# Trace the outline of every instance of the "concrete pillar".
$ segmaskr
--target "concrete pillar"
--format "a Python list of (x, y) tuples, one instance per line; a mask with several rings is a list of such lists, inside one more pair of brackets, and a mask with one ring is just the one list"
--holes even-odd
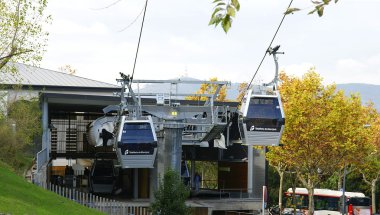
[(164, 171), (164, 172), (168, 170), (168, 169), (172, 169), (180, 173), (181, 169), (182, 149), (182, 134), (184, 127), (180, 122), (181, 121), (176, 121), (172, 120), (174, 121), (170, 121), (166, 124), (164, 124), (164, 148), (162, 160)]
[(154, 168), (150, 169), (150, 199), (152, 203), (154, 200), (154, 192), (157, 190), (158, 186), (159, 178), (163, 176), (162, 173), (164, 172), (163, 159), (165, 157), (164, 150), (165, 146), (164, 141), (164, 133), (163, 129), (158, 132), (156, 132), (157, 138), (157, 152), (156, 159), (154, 164)]
[(262, 196), (262, 188), (265, 184), (266, 178), (265, 173), (266, 175), (266, 167), (265, 150), (263, 149), (253, 149), (253, 194), (252, 192), (253, 198), (261, 198)]
[(155, 160), (154, 168), (150, 170), (150, 200), (154, 202), (154, 191), (156, 191), (160, 180), (168, 169), (172, 169), (177, 171), (180, 173), (181, 169), (182, 149), (182, 133), (185, 126), (178, 120), (168, 120), (164, 123), (163, 130), (157, 132), (157, 143), (158, 141), (157, 151), (156, 162)]

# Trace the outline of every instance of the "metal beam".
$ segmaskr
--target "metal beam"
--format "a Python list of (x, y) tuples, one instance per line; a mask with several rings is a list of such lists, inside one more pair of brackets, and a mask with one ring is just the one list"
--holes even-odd
[(177, 79), (171, 80), (140, 80), (134, 79), (133, 82), (134, 84), (141, 83), (162, 83), (179, 84), (215, 84), (230, 85), (231, 83), (232, 82), (226, 81), (204, 81), (200, 80), (194, 81)]

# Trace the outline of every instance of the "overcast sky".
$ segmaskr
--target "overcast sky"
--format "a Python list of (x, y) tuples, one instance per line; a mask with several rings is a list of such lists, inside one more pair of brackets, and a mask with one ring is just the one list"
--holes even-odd
[[(149, 0), (135, 74), (135, 79), (168, 79), (188, 76), (204, 80), (217, 76), (221, 80), (236, 82), (250, 81), (276, 29), (289, 2), (288, 0), (241, 0), (241, 9), (227, 35), (222, 29), (207, 25), (213, 9), (210, 0)], [(273, 45), (280, 45), (285, 54), (279, 56), (280, 68), (291, 74), (302, 75), (312, 66), (316, 66), (316, 70), (323, 77), (326, 83), (361, 83), (380, 84), (380, 0), (341, 0), (336, 4), (326, 7), (324, 16), (320, 18), (316, 15), (306, 15), (311, 9), (309, 0), (294, 0), (293, 7), (307, 8), (295, 14), (287, 16)], [(114, 1), (98, 0), (49, 0), (48, 11), (53, 17), (53, 23), (47, 28), (50, 33), (47, 51), (40, 67), (56, 70), (67, 63), (77, 70), (77, 75), (114, 84), (119, 72), (132, 73), (133, 64), (142, 17), (138, 18), (134, 24), (130, 25), (142, 11), (145, 1), (141, 0), (121, 0), (114, 6), (101, 10)], [(255, 81), (269, 82), (274, 76), (274, 63), (272, 57), (267, 57)], [(119, 31), (131, 25), (123, 31)]]

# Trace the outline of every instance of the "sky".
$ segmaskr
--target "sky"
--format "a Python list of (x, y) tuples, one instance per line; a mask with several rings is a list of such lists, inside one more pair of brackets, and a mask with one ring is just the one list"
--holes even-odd
[[(226, 35), (220, 27), (207, 26), (213, 9), (212, 0), (149, 0), (134, 78), (158, 80), (177, 78), (185, 76), (206, 80), (212, 77), (233, 82), (249, 82), (269, 44), (288, 4), (289, 0), (240, 0), (241, 8), (233, 22), (232, 27)], [(293, 6), (304, 10), (287, 16), (273, 44), (280, 45), (284, 55), (279, 55), (279, 68), (289, 74), (301, 76), (311, 67), (315, 67), (317, 72), (322, 76), (325, 84), (338, 83), (357, 83), (380, 84), (380, 12), (380, 0), (339, 0), (337, 4), (331, 4), (325, 8), (324, 16), (320, 18), (316, 15), (306, 15), (312, 8), (309, 0), (294, 0)], [(118, 0), (116, 4), (109, 6), (117, 0), (64, 0), (49, 0), (47, 12), (53, 16), (52, 24), (45, 27), (50, 34), (47, 49), (40, 67), (55, 70), (68, 64), (77, 70), (76, 75), (104, 82), (115, 84), (120, 72), (131, 75), (142, 18), (141, 12), (146, 1), (140, 0)], [(275, 68), (273, 59), (270, 55), (265, 60), (253, 83), (269, 82), (273, 79)]]

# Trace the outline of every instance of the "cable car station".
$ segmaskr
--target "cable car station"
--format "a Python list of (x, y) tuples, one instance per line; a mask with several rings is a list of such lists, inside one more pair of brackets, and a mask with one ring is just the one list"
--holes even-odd
[[(265, 158), (263, 150), (248, 146), (241, 137), (238, 123), (241, 118), (238, 113), (238, 102), (215, 102), (217, 94), (205, 95), (209, 100), (199, 101), (182, 99), (187, 95), (170, 92), (148, 93), (144, 94), (133, 91), (128, 79), (121, 79), (122, 87), (109, 88), (79, 89), (67, 88), (65, 92), (57, 92), (57, 87), (45, 87), (45, 91), (40, 94), (42, 106), (43, 124), (42, 150), (37, 154), (37, 171), (33, 181), (38, 184), (52, 183), (69, 186), (117, 199), (121, 201), (136, 201), (143, 206), (148, 207), (162, 175), (169, 168), (176, 170), (186, 177), (192, 190), (188, 204), (204, 212), (198, 214), (216, 214), (228, 211), (259, 211), (261, 206), (262, 187), (265, 183)], [(218, 173), (217, 186), (212, 188), (202, 187), (196, 192), (194, 181), (196, 161), (208, 161), (217, 163)], [(229, 82), (185, 81), (178, 80), (158, 81), (134, 80), (134, 83), (164, 83), (172, 85), (204, 83), (217, 84), (219, 89)], [(66, 167), (82, 166), (83, 171), (75, 171), (76, 181), (67, 176)]]

